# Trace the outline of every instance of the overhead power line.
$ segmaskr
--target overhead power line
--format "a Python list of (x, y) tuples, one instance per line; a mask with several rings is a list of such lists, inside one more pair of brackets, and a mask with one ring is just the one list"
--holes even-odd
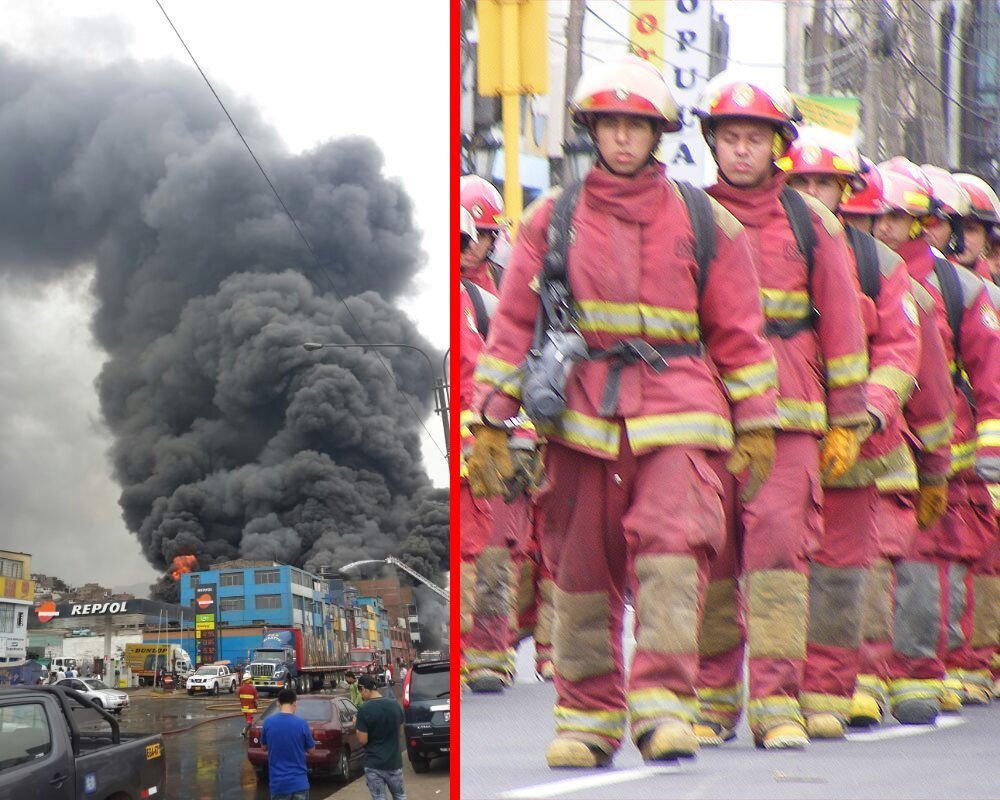
[[(179, 41), (203, 79), (266, 182), (283, 212), (288, 218), (297, 234), (312, 257), (316, 267), (330, 285), (330, 292), (345, 309), (355, 324), (364, 343), (371, 348), (371, 343), (365, 335), (359, 320), (345, 300), (338, 295), (332, 278), (323, 265), (320, 258), (281, 196), (271, 179), (216, 90), (162, 4), (159, 0), (154, 0)], [(373, 348), (369, 351), (374, 355), (389, 377), (407, 406), (442, 457), (448, 458), (445, 451), (441, 448), (407, 395), (400, 387), (393, 372), (378, 351)], [(431, 374), (432, 382), (436, 379)]]

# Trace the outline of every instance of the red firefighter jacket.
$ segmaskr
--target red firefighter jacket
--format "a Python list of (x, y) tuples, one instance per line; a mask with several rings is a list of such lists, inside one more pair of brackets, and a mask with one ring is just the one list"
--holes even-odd
[(985, 284), (979, 277), (961, 268), (957, 269), (962, 293), (963, 313), (959, 339), (960, 357), (957, 365), (952, 333), (937, 277), (933, 272), (935, 253), (924, 239), (915, 239), (904, 243), (897, 251), (904, 259), (910, 273), (934, 299), (939, 330), (949, 364), (967, 375), (976, 407), (974, 412), (964, 395), (956, 388), (955, 428), (952, 443), (952, 473), (957, 475), (975, 468), (980, 477), (989, 482), (1000, 480), (1000, 321)]
[(255, 712), (258, 708), (258, 700), (259, 694), (252, 682), (248, 681), (243, 681), (238, 688), (238, 694), (242, 713), (246, 714)]
[(461, 277), (470, 281), (485, 291), (493, 295), (498, 295), (498, 289), (492, 272), (490, 268), (490, 262), (484, 259), (475, 268), (461, 268)]
[[(653, 345), (703, 343), (722, 377), (729, 401), (717, 387), (709, 361), (696, 355), (670, 357), (666, 368), (658, 373), (641, 360), (621, 367), (620, 391), (612, 414), (598, 413), (611, 364), (607, 359), (581, 361), (574, 366), (567, 385), (567, 409), (553, 428), (539, 432), (572, 448), (609, 460), (619, 455), (623, 428), (632, 452), (640, 453), (671, 444), (725, 451), (733, 445), (733, 423), (737, 431), (776, 426), (776, 366), (771, 348), (762, 334), (763, 323), (757, 279), (753, 271), (746, 238), (739, 223), (718, 204), (712, 203), (717, 232), (717, 250), (699, 299), (693, 230), (678, 189), (656, 164), (628, 179), (597, 168), (589, 172), (574, 213), (568, 253), (568, 280), (578, 314), (578, 326), (590, 349), (608, 349), (625, 340), (639, 338)], [(474, 409), (493, 418), (509, 416), (517, 410), (520, 390), (520, 367), (532, 341), (539, 305), (538, 282), (554, 197), (544, 196), (525, 214), (504, 279), (504, 287), (487, 345), (477, 364)]]
[[(881, 242), (875, 242), (881, 282), (875, 301), (861, 292), (860, 298), (868, 345), (870, 372), (865, 386), (867, 409), (878, 421), (878, 430), (864, 442), (856, 466), (839, 480), (826, 484), (833, 487), (853, 487), (877, 484), (882, 491), (909, 491), (917, 488), (916, 464), (904, 435), (905, 427), (902, 411), (914, 388), (920, 357), (920, 337), (917, 305), (910, 291), (910, 279), (902, 259)], [(855, 253), (849, 249), (852, 267), (857, 271)]]
[(478, 329), (473, 304), (464, 286), (460, 286), (459, 349), (459, 396), (461, 457), (460, 466), (460, 475), (463, 480), (467, 477), (467, 469), (466, 458), (471, 450), (473, 438), (469, 427), (474, 418), (471, 406), (473, 391), (473, 376), (475, 365), (484, 344), (483, 335)]
[(806, 320), (814, 309), (819, 313), (814, 325), (786, 339), (770, 336), (778, 364), (779, 386), (778, 410), (782, 428), (823, 434), (828, 424), (852, 427), (866, 421), (864, 386), (868, 373), (868, 357), (858, 299), (857, 279), (852, 274), (847, 247), (840, 222), (815, 199), (803, 195), (809, 207), (816, 239), (811, 285), (807, 285), (807, 268), (778, 195), (785, 186), (785, 173), (777, 174), (759, 188), (743, 189), (719, 182), (707, 191), (744, 223), (760, 282), (765, 318), (779, 322)]
[(903, 413), (917, 454), (918, 472), (921, 480), (930, 479), (930, 483), (951, 474), (951, 446), (955, 413), (956, 397), (948, 365), (948, 361), (937, 322), (937, 313), (934, 299), (918, 282), (910, 278), (910, 289), (917, 302), (921, 341), (921, 354), (917, 377), (917, 385)]

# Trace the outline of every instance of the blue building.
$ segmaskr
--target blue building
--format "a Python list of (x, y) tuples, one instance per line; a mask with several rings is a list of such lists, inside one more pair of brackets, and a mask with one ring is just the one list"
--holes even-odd
[(228, 562), (217, 565), (211, 570), (188, 573), (181, 576), (180, 599), (182, 606), (192, 608), (198, 586), (212, 585), (217, 587), (219, 658), (237, 664), (247, 663), (250, 654), (268, 628), (301, 627), (310, 659), (333, 664), (344, 648), (336, 646), (336, 630), (328, 624), (337, 615), (331, 613), (325, 580), (290, 565), (245, 560)]

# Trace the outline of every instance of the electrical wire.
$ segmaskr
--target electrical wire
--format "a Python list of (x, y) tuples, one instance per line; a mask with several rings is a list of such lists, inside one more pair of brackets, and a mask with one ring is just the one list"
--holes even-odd
[[(357, 327), (365, 344), (370, 347), (371, 343), (364, 334), (359, 320), (345, 300), (337, 295), (332, 277), (323, 266), (318, 254), (311, 244), (282, 198), (277, 189), (214, 87), (160, 1), (154, 0), (168, 23), (219, 105), (274, 195), (280, 207), (288, 218), (297, 234), (313, 258), (315, 265), (330, 285), (330, 293), (342, 304)], [(371, 352), (379, 362), (416, 419), (442, 457), (448, 458), (446, 454), (430, 431), (406, 394), (400, 387), (393, 372), (378, 351), (371, 347)]]

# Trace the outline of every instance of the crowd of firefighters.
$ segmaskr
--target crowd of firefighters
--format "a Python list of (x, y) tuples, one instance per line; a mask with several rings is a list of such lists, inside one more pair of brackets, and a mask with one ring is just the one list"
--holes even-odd
[[(484, 179), (468, 175), (461, 180), (461, 408), (463, 452), (460, 510), (462, 675), (467, 692), (501, 692), (512, 685), (513, 649), (523, 636), (534, 635), (539, 678), (554, 680), (556, 736), (545, 754), (551, 768), (608, 765), (628, 732), (646, 761), (675, 760), (731, 739), (744, 712), (757, 747), (804, 748), (811, 739), (840, 738), (847, 727), (879, 725), (890, 713), (901, 724), (927, 724), (968, 704), (988, 704), (1000, 685), (1000, 493), (1000, 292), (1000, 201), (985, 180), (896, 157), (876, 165), (861, 156), (849, 137), (802, 123), (788, 91), (726, 72), (709, 82), (697, 116), (718, 168), (718, 182), (707, 189), (708, 222), (654, 156), (661, 135), (680, 129), (679, 112), (659, 71), (631, 56), (586, 71), (573, 96), (570, 113), (589, 132), (598, 156), (568, 212), (560, 212), (558, 188), (531, 205), (511, 242), (500, 193)], [(563, 236), (568, 242), (563, 290), (569, 329), (583, 339), (586, 353), (573, 357), (560, 414), (534, 423), (521, 411), (524, 369), (552, 320), (547, 261)], [(634, 607), (635, 652), (628, 667), (622, 658), (625, 605)]]

